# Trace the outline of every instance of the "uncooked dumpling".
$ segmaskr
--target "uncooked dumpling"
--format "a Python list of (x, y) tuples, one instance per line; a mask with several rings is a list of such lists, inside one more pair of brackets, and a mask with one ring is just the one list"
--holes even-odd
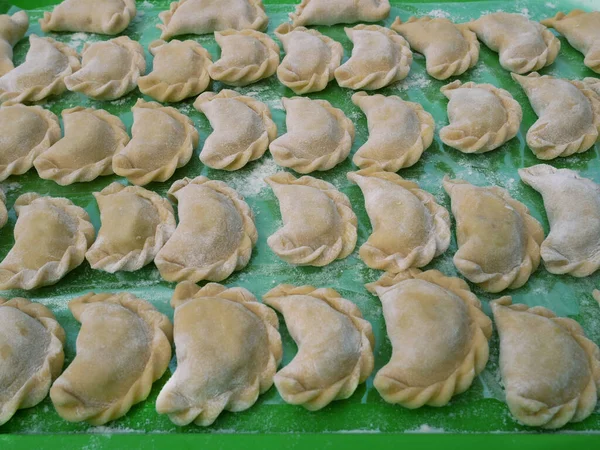
[(267, 243), (275, 254), (288, 263), (301, 265), (324, 266), (335, 260), (347, 257), (355, 248), (357, 237), (357, 218), (352, 210), (350, 200), (330, 183), (308, 176), (297, 179), (287, 172), (281, 172), (264, 179), (272, 188), (279, 202), (284, 226), (268, 238)]
[(91, 181), (100, 176), (113, 174), (112, 163), (114, 153), (121, 151), (129, 141), (125, 126), (120, 119), (101, 109), (97, 110), (92, 108), (77, 107), (63, 110), (62, 114), (65, 133), (63, 138), (59, 140), (35, 159), (34, 165), (41, 178), (52, 180), (61, 185), (67, 185), (77, 182), (84, 182)]
[(441, 88), (441, 92), (450, 100), (448, 104), (448, 116), (450, 124), (440, 130), (440, 139), (447, 145), (466, 153), (482, 153), (494, 150), (518, 134), (522, 118), (522, 110), (520, 105), (508, 91), (489, 84), (477, 84), (473, 82), (462, 83), (457, 80)]
[(352, 102), (364, 112), (367, 117), (369, 136), (367, 141), (357, 150), (352, 159), (354, 164), (361, 168), (370, 168), (392, 172), (414, 165), (420, 158), (422, 154), (431, 144), (433, 140), (435, 124), (432, 115), (425, 111), (420, 104), (406, 101), (397, 96), (384, 96), (380, 94), (369, 96), (364, 92), (357, 92), (352, 97)]
[(512, 198), (506, 190), (496, 186), (481, 187), (472, 185), (463, 180), (451, 180), (445, 176), (443, 186), (451, 199), (452, 211), (456, 221), (456, 234), (458, 249), (453, 258), (454, 264), (463, 276), (486, 291), (496, 293), (508, 288), (513, 289), (523, 286), (539, 265), (540, 257), (540, 245), (544, 238), (542, 226), (530, 214), (526, 206)]
[(297, 172), (305, 174), (317, 170), (321, 171), (328, 170), (345, 160), (351, 149), (355, 133), (354, 125), (345, 115), (342, 110), (335, 108), (327, 101), (302, 97), (282, 98), (282, 103), (286, 111), (286, 120), (287, 132), (272, 142), (270, 146), (270, 151), (276, 163), (281, 166), (291, 168)]
[(421, 267), (426, 265), (435, 257), (445, 252), (450, 245), (450, 217), (448, 211), (437, 203), (431, 194), (423, 190), (414, 182), (405, 180), (395, 173), (369, 170), (348, 173), (347, 178), (361, 187), (365, 200), (366, 208), (373, 230), (367, 241), (360, 247), (359, 256), (369, 267), (395, 273), (403, 271), (411, 267)]
[(17, 289), (30, 290), (42, 286), (54, 284), (83, 262), (85, 253), (94, 239), (95, 231), (87, 213), (83, 208), (76, 206), (67, 198), (42, 197), (35, 193), (26, 193), (17, 198), (14, 206), (17, 216), (14, 232), (15, 241), (14, 245), (0, 264), (0, 290)]
[(475, 377), (485, 369), (489, 354), (488, 342), (492, 333), (492, 321), (481, 311), (481, 303), (462, 279), (446, 276), (436, 270), (421, 272), (417, 268), (394, 275), (385, 273), (377, 282), (366, 284), (367, 289), (376, 294), (381, 300), (388, 335), (393, 349), (390, 361), (376, 373), (374, 386), (386, 402), (400, 405), (412, 409), (426, 405), (440, 407), (449, 403), (452, 397), (465, 391), (470, 387)]
[(150, 392), (153, 382), (162, 377), (167, 368), (171, 358), (172, 325), (167, 317), (158, 311), (148, 302), (126, 292), (96, 294), (92, 292), (69, 302), (69, 308), (76, 320), (82, 324), (77, 338), (75, 358), (60, 377), (55, 381), (50, 391), (50, 396), (56, 410), (61, 417), (70, 422), (86, 421), (93, 425), (102, 425), (125, 415), (133, 405), (146, 399)]
[(176, 181), (167, 193), (172, 201), (178, 203), (179, 223), (173, 235), (155, 258), (155, 263), (162, 277), (168, 281), (185, 281), (197, 282), (202, 280), (221, 281), (228, 277), (235, 271), (243, 269), (248, 263), (258, 236), (252, 211), (240, 195), (223, 182), (209, 179), (203, 176), (192, 179), (186, 178)]
[(96, 240), (85, 255), (92, 268), (112, 273), (119, 271), (135, 271), (152, 262), (159, 251), (172, 235), (175, 229), (176, 225), (173, 209), (168, 200), (153, 192), (137, 186), (126, 186), (115, 181), (100, 192), (93, 193), (100, 211), (101, 226)]
[(7, 14), (0, 15), (0, 77), (14, 68), (13, 61), (13, 46), (24, 37), (29, 25), (29, 19), (27, 13), (24, 11), (18, 11), (11, 16)]
[(345, 32), (354, 45), (350, 59), (335, 70), (335, 78), (340, 86), (356, 90), (373, 90), (382, 88), (392, 83), (403, 79), (408, 75), (412, 61), (412, 53), (408, 44), (405, 39), (394, 31), (377, 25), (361, 25), (350, 28), (345, 28)]
[(183, 426), (192, 423), (202, 426), (211, 425), (223, 410), (238, 412), (250, 408), (256, 401), (259, 395), (267, 391), (272, 385), (274, 376), (282, 356), (281, 338), (278, 331), (278, 320), (274, 311), (257, 301), (253, 294), (241, 287), (229, 288), (212, 282), (201, 288), (190, 282), (181, 282), (176, 288), (170, 305), (174, 308), (175, 342), (177, 357), (177, 368), (158, 396), (156, 406), (158, 414), (167, 414), (176, 425)]
[(300, 4), (298, 4), (294, 13), (290, 13), (290, 18), (294, 26), (313, 25), (333, 25), (343, 23), (368, 22), (375, 22), (383, 20), (389, 16), (390, 6), (389, 0), (301, 0)]
[(343, 298), (334, 289), (322, 288), (318, 289), (312, 286), (295, 286), (283, 284), (271, 290), (263, 296), (264, 303), (278, 310), (284, 317), (288, 331), (298, 346), (298, 351), (293, 360), (275, 375), (275, 384), (282, 398), (288, 403), (302, 406), (312, 411), (321, 409), (333, 401), (349, 398), (355, 391), (358, 385), (366, 380), (372, 372), (374, 364), (373, 348), (375, 344), (371, 324), (365, 320), (357, 306), (350, 301)]
[(540, 306), (530, 307), (524, 304), (511, 304), (511, 297), (503, 297), (491, 303), (500, 339), (500, 368), (506, 393), (506, 400), (511, 412), (519, 422), (529, 426), (539, 426), (552, 429), (559, 428), (570, 422), (580, 422), (592, 414), (596, 405), (600, 386), (600, 351), (595, 343), (586, 337), (584, 331), (578, 323), (571, 319), (556, 316), (552, 311)]
[(547, 160), (583, 152), (592, 147), (598, 138), (600, 130), (600, 98), (590, 89), (588, 84), (579, 81), (556, 78), (547, 75), (541, 76), (537, 73), (533, 73), (526, 76), (512, 75), (513, 79), (521, 85), (529, 99), (532, 107), (539, 118), (527, 132), (526, 139), (528, 146), (539, 159)]
[(230, 170), (236, 170), (245, 166), (248, 162), (260, 158), (266, 151), (270, 142), (277, 137), (277, 128), (271, 117), (270, 109), (263, 103), (253, 98), (241, 95), (231, 90), (223, 89), (219, 93), (207, 92), (199, 96), (194, 103), (194, 107), (207, 116), (214, 131), (207, 138), (200, 154), (200, 159), (206, 166), (217, 169)]

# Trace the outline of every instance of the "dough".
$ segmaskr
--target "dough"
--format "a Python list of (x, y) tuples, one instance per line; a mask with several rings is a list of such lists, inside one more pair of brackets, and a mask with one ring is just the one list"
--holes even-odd
[(588, 89), (589, 88), (593, 91), (599, 96), (600, 96), (600, 78), (587, 77), (583, 79), (583, 81)]
[(8, 211), (6, 205), (6, 196), (4, 192), (0, 188), (0, 228), (2, 228), (7, 223), (8, 219)]
[(290, 14), (290, 18), (292, 22), (293, 26), (312, 25), (333, 25), (343, 23), (368, 22), (375, 22), (383, 20), (389, 16), (390, 6), (389, 0), (302, 0), (297, 6), (295, 12)]
[(11, 16), (7, 14), (0, 14), (0, 77), (14, 68), (12, 59), (13, 57), (13, 47), (23, 38), (29, 27), (29, 19), (26, 11), (18, 11)]

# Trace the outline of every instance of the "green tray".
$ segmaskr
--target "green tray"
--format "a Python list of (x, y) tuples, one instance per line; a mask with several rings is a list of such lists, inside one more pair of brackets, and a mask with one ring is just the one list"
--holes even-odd
[[(211, 427), (178, 427), (154, 411), (156, 396), (176, 366), (174, 359), (165, 376), (155, 383), (148, 400), (134, 406), (125, 417), (101, 427), (68, 423), (58, 416), (48, 398), (34, 408), (21, 410), (0, 429), (0, 447), (30, 446), (52, 448), (94, 443), (137, 448), (150, 439), (155, 446), (191, 445), (230, 446), (292, 446), (313, 447), (328, 442), (339, 445), (455, 445), (474, 447), (519, 444), (529, 448), (583, 444), (596, 437), (590, 435), (600, 432), (600, 407), (584, 422), (566, 425), (559, 433), (546, 434), (517, 424), (505, 406), (498, 368), (498, 337), (493, 335), (488, 366), (467, 392), (454, 398), (443, 408), (424, 407), (414, 411), (385, 403), (373, 387), (371, 376), (350, 399), (334, 402), (317, 413), (284, 403), (273, 386), (250, 410), (239, 413), (224, 412)], [(372, 325), (376, 337), (375, 370), (381, 368), (389, 358), (391, 351), (378, 298), (368, 293), (363, 285), (378, 278), (381, 272), (367, 268), (357, 257), (358, 248), (367, 238), (371, 230), (360, 189), (346, 180), (346, 173), (355, 169), (349, 159), (329, 172), (310, 174), (330, 182), (350, 197), (359, 221), (358, 244), (352, 256), (322, 268), (294, 267), (279, 260), (266, 245), (267, 237), (282, 225), (278, 204), (263, 178), (280, 170), (268, 154), (239, 171), (229, 172), (210, 169), (201, 164), (197, 155), (211, 129), (205, 117), (192, 109), (193, 98), (174, 106), (193, 119), (200, 132), (201, 143), (190, 163), (164, 183), (152, 183), (149, 188), (164, 195), (174, 180), (201, 175), (224, 181), (241, 193), (255, 212), (259, 239), (248, 267), (225, 280), (226, 285), (246, 287), (258, 297), (279, 283), (306, 284), (333, 288), (356, 303)], [(400, 172), (402, 176), (418, 183), (449, 209), (449, 200), (440, 185), (444, 175), (462, 178), (481, 185), (494, 184), (507, 188), (514, 197), (526, 204), (548, 233), (548, 224), (540, 195), (521, 182), (516, 170), (539, 162), (525, 144), (524, 135), (536, 118), (523, 91), (500, 66), (497, 55), (482, 45), (478, 65), (458, 79), (491, 83), (510, 91), (523, 107), (524, 117), (520, 135), (494, 152), (469, 156), (443, 145), (438, 137), (416, 165)], [(129, 291), (152, 302), (158, 309), (173, 318), (169, 302), (175, 284), (162, 281), (154, 264), (133, 273), (110, 274), (92, 270), (86, 262), (55, 285), (29, 292), (13, 291), (4, 296), (24, 296), (49, 306), (67, 332), (66, 365), (73, 359), (79, 326), (66, 307), (70, 299), (90, 291)], [(550, 274), (541, 266), (523, 288), (510, 292), (516, 302), (547, 306), (558, 314), (576, 319), (595, 342), (600, 344), (600, 307), (590, 294), (600, 283), (600, 273), (581, 279)], [(536, 20), (576, 8), (600, 9), (600, 1), (553, 0), (549, 2), (531, 1), (395, 2), (386, 26), (398, 15), (404, 20), (413, 15), (445, 16), (461, 23), (498, 10), (523, 13)], [(88, 211), (96, 228), (100, 226), (97, 206), (92, 193), (121, 178), (112, 175), (92, 181), (63, 187), (39, 178), (34, 169), (22, 176), (11, 177), (0, 185), (7, 195), (9, 209), (20, 194), (33, 191), (46, 195), (67, 197)], [(408, 78), (379, 92), (421, 103), (435, 118), (437, 131), (447, 123), (446, 100), (438, 89), (446, 83), (427, 76), (423, 57), (416, 55)], [(141, 94), (137, 91), (113, 102), (97, 102), (75, 93), (65, 93), (42, 104), (58, 114), (64, 109), (78, 105), (101, 107), (120, 117), (129, 128), (132, 123), (131, 107)], [(125, 33), (146, 47), (159, 36), (157, 13), (168, 8), (167, 0), (138, 1), (138, 15)], [(273, 77), (237, 91), (260, 99), (270, 107), (280, 135), (285, 132), (285, 116), (279, 97), (294, 95)], [(340, 88), (333, 81), (325, 91), (308, 95), (312, 98), (321, 98), (344, 110), (356, 125), (355, 151), (367, 140), (365, 116), (350, 101), (353, 91)], [(596, 76), (583, 65), (583, 56), (562, 39), (562, 49), (555, 63), (540, 72), (568, 78)], [(586, 153), (550, 162), (557, 167), (570, 167), (600, 183), (599, 144)], [(13, 0), (16, 5), (29, 11), (31, 22), (29, 33), (42, 34), (37, 21), (57, 0)], [(294, 8), (295, 0), (266, 1), (270, 35)], [(80, 50), (85, 42), (108, 39), (102, 36), (79, 33), (48, 34)], [(449, 250), (427, 266), (457, 277), (452, 258), (457, 246), (454, 239)], [(13, 244), (14, 213), (11, 209), (8, 224), (0, 230), (0, 255), (5, 255)], [(341, 43), (348, 58), (352, 47), (341, 26), (318, 28)], [(281, 319), (285, 366), (297, 351)], [(219, 51), (212, 36), (188, 36), (202, 43), (216, 58)], [(24, 39), (15, 48), (16, 64), (23, 60), (29, 44)], [(472, 286), (489, 314), (488, 301), (497, 298)], [(0, 11), (19, 9), (0, 0)], [(500, 433), (492, 439), (473, 433)], [(220, 83), (213, 82), (211, 89), (221, 90)], [(153, 58), (147, 53), (148, 71)]]

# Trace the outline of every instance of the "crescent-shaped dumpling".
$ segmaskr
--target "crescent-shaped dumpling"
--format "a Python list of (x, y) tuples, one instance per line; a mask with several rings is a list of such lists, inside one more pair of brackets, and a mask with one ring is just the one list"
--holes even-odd
[(14, 68), (13, 59), (13, 48), (17, 42), (23, 38), (29, 26), (29, 19), (26, 11), (18, 11), (11, 16), (7, 14), (0, 14), (0, 77)]
[(333, 25), (343, 23), (368, 22), (375, 22), (383, 20), (389, 16), (390, 6), (389, 0), (302, 0), (297, 6), (295, 12), (289, 14), (293, 26), (318, 25)]

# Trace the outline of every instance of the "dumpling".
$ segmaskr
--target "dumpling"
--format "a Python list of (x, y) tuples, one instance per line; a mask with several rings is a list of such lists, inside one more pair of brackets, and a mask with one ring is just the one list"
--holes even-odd
[(542, 25), (556, 29), (560, 33), (565, 36), (569, 44), (585, 55), (584, 64), (595, 72), (600, 73), (600, 11), (587, 12), (576, 9), (565, 15), (561, 12), (557, 13), (555, 17), (540, 21)]
[(498, 12), (486, 15), (466, 24), (488, 48), (499, 53), (500, 65), (505, 69), (515, 73), (522, 74), (540, 69), (553, 63), (559, 52), (561, 44), (557, 37), (549, 30), (537, 22), (532, 21), (520, 14)]
[(113, 169), (116, 174), (127, 178), (131, 183), (143, 186), (153, 181), (166, 181), (172, 176), (177, 168), (182, 167), (188, 163), (199, 141), (199, 135), (192, 120), (174, 108), (164, 106), (156, 102), (145, 102), (142, 98), (138, 100), (132, 109), (134, 120), (132, 131), (132, 138), (124, 149), (114, 155), (113, 160)]
[(343, 298), (335, 290), (327, 288), (318, 289), (312, 286), (295, 286), (282, 284), (263, 295), (263, 302), (276, 309), (283, 315), (289, 332), (297, 345), (298, 351), (293, 360), (275, 375), (275, 386), (286, 403), (302, 406), (311, 411), (320, 410), (334, 400), (347, 399), (354, 393), (358, 385), (366, 380), (372, 372), (374, 365), (373, 348), (375, 344), (371, 324), (365, 320), (357, 306), (350, 301)]
[(211, 63), (211, 54), (200, 44), (191, 40), (182, 41), (174, 40), (167, 43), (161, 40), (151, 42), (148, 50), (154, 55), (153, 70), (149, 74), (138, 79), (139, 91), (161, 102), (178, 102), (186, 98), (198, 95), (208, 87), (210, 80), (208, 67)]
[(29, 26), (29, 19), (27, 13), (24, 11), (18, 11), (11, 16), (7, 14), (0, 15), (0, 77), (14, 68), (13, 61), (13, 48), (15, 44), (23, 38)]
[(354, 45), (350, 59), (334, 71), (339, 86), (357, 90), (373, 90), (382, 88), (392, 83), (403, 79), (408, 75), (412, 61), (412, 53), (408, 44), (405, 39), (394, 31), (377, 25), (361, 25), (350, 28), (345, 28), (345, 32)]
[(100, 176), (113, 174), (112, 163), (113, 155), (122, 150), (129, 141), (125, 126), (120, 119), (101, 109), (97, 110), (92, 108), (77, 107), (63, 110), (62, 114), (65, 133), (64, 137), (38, 156), (34, 161), (34, 165), (41, 178), (52, 180), (61, 185), (67, 185), (77, 182), (84, 182), (91, 181)]
[(58, 118), (50, 111), (37, 106), (26, 106), (18, 104), (11, 106), (0, 107), (0, 182), (12, 175), (19, 175), (28, 171), (33, 165), (34, 159), (60, 139), (61, 132)]
[(68, 46), (48, 37), (41, 38), (33, 34), (29, 36), (30, 47), (24, 63), (0, 77), (0, 102), (6, 106), (19, 103), (40, 101), (49, 96), (61, 94), (66, 89), (64, 78), (80, 69), (80, 64), (77, 52)]
[(170, 10), (159, 13), (159, 18), (164, 23), (156, 25), (161, 31), (161, 39), (167, 40), (175, 36), (185, 34), (207, 34), (228, 29), (240, 30), (245, 29), (262, 30), (267, 28), (268, 20), (261, 0), (181, 0), (170, 4)]
[(446, 276), (436, 270), (421, 272), (417, 268), (394, 275), (386, 273), (376, 282), (365, 285), (367, 289), (377, 295), (381, 301), (388, 335), (393, 349), (390, 361), (377, 372), (374, 381), (374, 386), (386, 402), (400, 405), (412, 409), (426, 405), (440, 407), (449, 403), (452, 397), (465, 391), (470, 387), (475, 377), (484, 370), (489, 356), (489, 342), (492, 332), (492, 322), (481, 310), (481, 303), (462, 279)]
[(279, 202), (284, 226), (268, 238), (267, 243), (276, 255), (290, 264), (320, 266), (326, 265), (337, 259), (342, 259), (351, 254), (355, 247), (357, 239), (357, 218), (351, 207), (348, 197), (339, 191), (330, 183), (308, 176), (297, 179), (288, 172), (281, 172), (264, 179), (272, 188)]
[(256, 243), (258, 236), (252, 211), (240, 195), (223, 182), (209, 179), (203, 176), (192, 179), (186, 178), (176, 181), (171, 187), (168, 194), (172, 201), (178, 203), (179, 223), (174, 233), (155, 258), (155, 263), (162, 277), (168, 281), (185, 281), (197, 282), (202, 280), (219, 281), (226, 279), (235, 271), (243, 269), (249, 262), (253, 248)]
[(283, 23), (275, 30), (275, 34), (283, 45), (286, 55), (277, 69), (277, 75), (280, 82), (291, 89), (297, 94), (303, 94), (322, 91), (333, 78), (335, 69), (340, 66), (343, 55), (343, 48), (340, 43), (314, 30), (303, 27), (294, 27), (287, 23)]
[(85, 255), (92, 268), (112, 273), (119, 271), (135, 271), (152, 262), (159, 251), (172, 235), (176, 227), (173, 209), (168, 200), (153, 192), (137, 186), (127, 186), (114, 182), (99, 192), (94, 193), (100, 212), (101, 226), (96, 240)]
[(193, 422), (197, 425), (208, 426), (214, 422), (223, 410), (238, 412), (250, 408), (256, 401), (259, 395), (265, 392), (272, 386), (274, 377), (282, 356), (281, 338), (278, 331), (278, 320), (274, 311), (257, 301), (253, 294), (242, 288), (230, 288), (214, 283), (210, 283), (201, 288), (193, 283), (185, 281), (177, 285), (170, 304), (174, 308), (175, 340), (177, 359), (177, 368), (158, 396), (156, 406), (158, 414), (167, 414), (176, 425), (183, 426)]
[(526, 206), (512, 198), (506, 190), (496, 186), (481, 187), (472, 185), (463, 180), (451, 180), (446, 176), (443, 181), (443, 186), (451, 199), (452, 211), (456, 221), (456, 234), (458, 249), (453, 258), (454, 264), (463, 276), (487, 292), (499, 292), (505, 289), (515, 289), (524, 285), (539, 265), (540, 255), (540, 245), (544, 238), (543, 227), (530, 214)]
[(150, 392), (153, 382), (162, 377), (167, 368), (171, 358), (172, 325), (167, 317), (158, 311), (148, 302), (125, 292), (96, 294), (92, 292), (69, 301), (69, 309), (81, 326), (76, 343), (76, 356), (64, 372), (54, 383), (50, 391), (50, 396), (56, 410), (61, 417), (70, 422), (86, 421), (93, 425), (102, 425), (125, 415), (133, 405), (146, 399)]
[(437, 203), (431, 194), (423, 190), (415, 183), (404, 179), (395, 173), (370, 170), (348, 173), (347, 178), (357, 184), (363, 192), (366, 208), (373, 230), (367, 241), (360, 248), (359, 255), (368, 267), (394, 273), (403, 271), (411, 267), (421, 267), (427, 265), (433, 258), (442, 254), (448, 249), (450, 242), (450, 217), (448, 211)]
[(6, 196), (4, 192), (0, 188), (0, 228), (2, 228), (7, 223), (8, 219), (8, 211), (6, 205)]
[(598, 138), (600, 130), (600, 98), (589, 88), (587, 84), (579, 81), (556, 78), (547, 75), (541, 76), (535, 72), (526, 76), (512, 75), (513, 79), (521, 85), (529, 99), (532, 107), (538, 116), (538, 120), (531, 126), (526, 135), (527, 145), (539, 159), (547, 160), (583, 152), (592, 147)]
[(351, 120), (346, 117), (342, 110), (335, 108), (326, 100), (312, 99), (305, 97), (281, 98), (287, 115), (286, 120), (287, 132), (270, 143), (270, 151), (276, 163), (280, 166), (287, 167), (304, 174), (317, 170), (322, 171), (328, 170), (345, 160), (350, 152), (355, 134), (355, 129)]
[(586, 77), (583, 81), (586, 85), (586, 86), (592, 90), (599, 96), (600, 96), (600, 78)]
[(378, 94), (369, 96), (364, 92), (357, 92), (352, 97), (352, 102), (360, 108), (367, 117), (369, 133), (368, 139), (355, 153), (352, 160), (354, 164), (363, 169), (370, 168), (392, 172), (414, 165), (420, 158), (422, 154), (431, 144), (433, 140), (435, 125), (432, 115), (425, 111), (420, 104), (406, 101), (397, 96), (385, 96)]
[(302, 0), (297, 6), (295, 12), (290, 14), (293, 26), (316, 25), (333, 25), (343, 23), (368, 22), (375, 22), (383, 20), (389, 16), (390, 6), (389, 0)]
[(404, 24), (398, 16), (390, 27), (407, 40), (412, 50), (424, 55), (426, 59), (426, 69), (428, 74), (439, 80), (444, 80), (452, 76), (461, 75), (477, 63), (479, 56), (479, 43), (475, 34), (464, 24), (455, 24), (447, 18), (432, 18), (428, 16), (419, 18), (411, 17)]
[(45, 33), (55, 31), (84, 32), (111, 35), (116, 35), (125, 30), (136, 15), (136, 0), (65, 0), (56, 6), (52, 12), (44, 12), (44, 17), (39, 20), (42, 29)]
[(442, 142), (465, 153), (484, 153), (495, 149), (507, 142), (518, 134), (522, 118), (522, 110), (520, 105), (508, 91), (489, 84), (477, 84), (473, 82), (462, 83), (457, 80), (439, 89), (450, 101), (448, 105), (448, 116), (450, 124), (442, 128), (439, 133)]
[(254, 30), (245, 29), (240, 31), (234, 30), (226, 30), (214, 33), (217, 43), (221, 48), (221, 57), (207, 68), (212, 79), (233, 86), (245, 86), (272, 75), (276, 72), (279, 62), (279, 47), (268, 35)]
[(511, 297), (503, 297), (490, 303), (500, 338), (500, 367), (508, 405), (511, 412), (518, 421), (526, 425), (553, 429), (562, 427), (569, 422), (580, 422), (590, 415), (596, 406), (600, 384), (600, 351), (595, 343), (586, 337), (580, 325), (572, 319), (556, 316), (552, 311), (540, 306), (530, 307), (524, 304), (512, 304)]
[(85, 253), (94, 239), (95, 231), (87, 213), (83, 208), (76, 206), (67, 198), (42, 197), (35, 193), (26, 193), (17, 198), (14, 207), (17, 215), (17, 219), (14, 230), (15, 243), (0, 264), (0, 290), (17, 289), (31, 290), (43, 286), (54, 284), (83, 262)]
[(245, 166), (248, 162), (260, 158), (266, 151), (269, 145), (277, 136), (277, 128), (271, 117), (270, 109), (263, 103), (253, 98), (241, 95), (232, 90), (224, 89), (217, 93), (207, 92), (199, 96), (194, 103), (195, 108), (207, 116), (214, 131), (207, 138), (200, 154), (200, 160), (207, 166), (215, 169), (236, 170)]
[(122, 36), (110, 40), (91, 44), (85, 43), (82, 53), (82, 66), (80, 70), (64, 79), (65, 84), (68, 90), (81, 93), (96, 100), (114, 100), (121, 97), (135, 89), (139, 77), (145, 73), (146, 64), (143, 47), (137, 42), (126, 36)]

